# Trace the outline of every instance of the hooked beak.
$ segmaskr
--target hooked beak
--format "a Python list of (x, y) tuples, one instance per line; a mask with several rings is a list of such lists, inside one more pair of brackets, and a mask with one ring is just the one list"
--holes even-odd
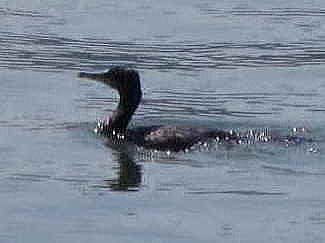
[(102, 83), (105, 79), (105, 77), (104, 73), (92, 73), (80, 72), (79, 74), (78, 72), (78, 77), (83, 78), (85, 78), (93, 80), (102, 81)]
[(79, 72), (78, 75), (79, 78), (87, 78), (85, 79), (95, 80), (103, 83), (108, 85), (112, 87), (113, 86), (112, 83), (111, 79), (109, 78), (106, 72), (100, 73), (91, 73), (83, 72)]

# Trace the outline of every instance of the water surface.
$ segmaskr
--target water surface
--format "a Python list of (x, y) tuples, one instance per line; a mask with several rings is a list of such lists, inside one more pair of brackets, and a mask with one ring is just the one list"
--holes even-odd
[[(0, 203), (1, 207), (0, 242), (207, 242), (324, 242), (325, 207), (324, 180), (324, 91), (325, 4), (321, 1), (246, 1), (175, 1), (153, 2), (142, 0), (134, 2), (124, 1), (57, 1), (48, 2), (15, 0), (4, 2), (0, 7), (0, 69), (1, 75), (0, 104)], [(106, 116), (114, 109), (118, 99), (117, 94), (101, 84), (78, 79), (77, 71), (99, 71), (107, 69), (112, 65), (126, 65), (140, 71), (144, 98), (130, 126), (160, 124), (183, 124), (231, 130), (244, 134), (269, 132), (277, 136), (296, 135), (313, 140), (294, 143), (268, 143), (256, 142), (233, 145), (217, 144), (198, 145), (189, 153), (170, 153), (149, 151), (129, 145), (109, 144), (92, 132), (97, 120)]]

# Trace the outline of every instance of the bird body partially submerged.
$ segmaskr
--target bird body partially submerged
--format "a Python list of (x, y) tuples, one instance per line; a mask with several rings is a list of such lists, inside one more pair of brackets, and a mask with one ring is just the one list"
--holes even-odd
[(187, 126), (174, 126), (170, 125), (164, 126), (159, 126), (139, 127), (132, 129), (127, 128), (132, 117), (139, 105), (142, 97), (140, 78), (137, 71), (117, 66), (112, 68), (106, 72), (102, 73), (87, 73), (83, 72), (79, 73), (79, 77), (86, 78), (99, 81), (118, 91), (120, 99), (117, 107), (109, 118), (99, 121), (95, 130), (99, 134), (103, 135), (114, 141), (119, 140), (124, 140), (132, 142), (139, 146), (150, 149), (176, 151), (186, 150), (197, 143), (206, 141), (212, 139), (219, 141), (227, 141), (242, 143), (246, 141), (250, 143), (252, 139), (267, 142), (272, 141), (287, 142), (301, 143), (298, 141), (312, 141), (299, 136), (272, 136), (269, 134), (265, 135), (264, 132), (258, 135), (239, 135), (232, 132), (228, 132), (220, 130), (213, 130), (204, 128)]
[(104, 135), (112, 139), (125, 139), (135, 143), (136, 145), (151, 149), (177, 151), (185, 150), (197, 143), (213, 138), (224, 140), (235, 139), (237, 135), (219, 130), (212, 130), (201, 128), (182, 126), (174, 126), (170, 125), (166, 126), (161, 126), (139, 127), (131, 130), (127, 129), (129, 123), (141, 100), (142, 96), (140, 80), (138, 72), (134, 70), (121, 67), (114, 67), (103, 73), (87, 73), (83, 72), (79, 73), (79, 77), (86, 78), (99, 81), (118, 91), (120, 98), (117, 108), (109, 118), (109, 119), (99, 121), (96, 128), (97, 133)]

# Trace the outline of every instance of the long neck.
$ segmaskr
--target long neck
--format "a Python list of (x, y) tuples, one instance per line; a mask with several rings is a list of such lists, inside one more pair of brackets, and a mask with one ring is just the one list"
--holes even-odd
[(137, 89), (135, 90), (129, 90), (126, 92), (119, 92), (120, 98), (119, 104), (118, 105), (116, 109), (113, 113), (111, 117), (109, 122), (110, 130), (119, 133), (124, 133), (132, 117), (140, 102), (142, 96), (141, 91), (141, 89)]

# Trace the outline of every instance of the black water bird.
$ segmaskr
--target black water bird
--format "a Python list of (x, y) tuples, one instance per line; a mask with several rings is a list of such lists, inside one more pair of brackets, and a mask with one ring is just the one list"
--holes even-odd
[(212, 130), (198, 127), (166, 125), (159, 126), (141, 127), (130, 129), (127, 128), (132, 116), (139, 105), (142, 97), (140, 78), (138, 72), (132, 69), (116, 66), (103, 73), (92, 73), (80, 72), (78, 76), (82, 78), (86, 78), (99, 81), (118, 91), (120, 98), (117, 108), (109, 118), (99, 121), (96, 128), (97, 133), (104, 135), (114, 140), (125, 140), (130, 141), (139, 146), (150, 149), (170, 151), (184, 151), (190, 148), (195, 144), (206, 141), (210, 139), (225, 140), (237, 140), (237, 135), (231, 132), (227, 132), (220, 130)]

